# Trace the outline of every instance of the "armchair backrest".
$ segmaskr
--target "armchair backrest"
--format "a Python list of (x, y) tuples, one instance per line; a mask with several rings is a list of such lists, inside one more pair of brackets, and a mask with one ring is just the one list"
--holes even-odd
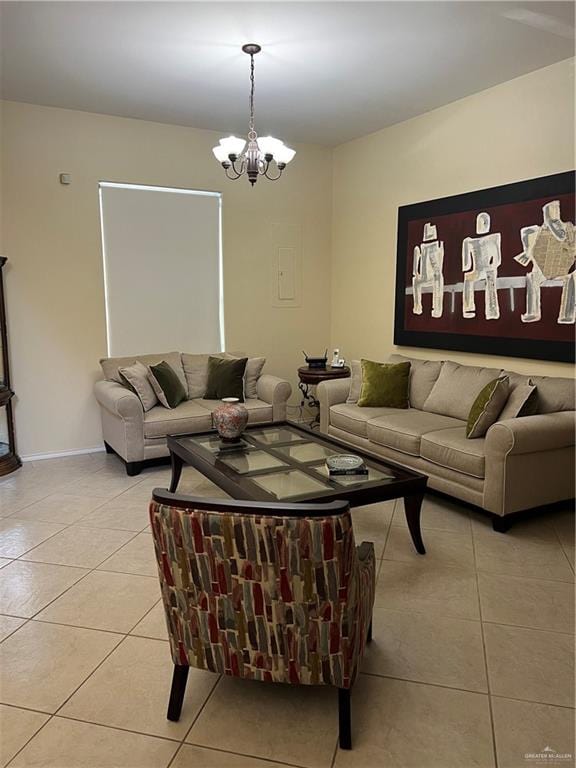
[(281, 504), (203, 499), (179, 496), (156, 488), (150, 507), (150, 517), (173, 660), (175, 664), (192, 666), (232, 676), (285, 683), (324, 684), (347, 688), (353, 683), (364, 642), (363, 633), (369, 618), (362, 616), (357, 556), (348, 502), (339, 501), (326, 504)]

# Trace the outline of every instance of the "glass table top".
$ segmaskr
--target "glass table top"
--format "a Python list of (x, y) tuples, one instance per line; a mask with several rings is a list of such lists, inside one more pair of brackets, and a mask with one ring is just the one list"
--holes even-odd
[(335, 455), (338, 451), (318, 443), (312, 442), (301, 442), (277, 447), (277, 451), (298, 462), (303, 463), (325, 459), (330, 456)]
[(267, 427), (269, 428), (256, 429), (252, 430), (248, 433), (250, 437), (255, 439), (257, 442), (269, 445), (293, 442), (301, 442), (306, 440), (306, 436), (299, 433), (299, 432), (288, 427)]
[(317, 480), (297, 469), (292, 469), (286, 471), (251, 477), (251, 480), (266, 491), (272, 494), (278, 499), (288, 499), (308, 494), (314, 494), (331, 490), (330, 486), (319, 479)]
[(242, 474), (281, 467), (288, 467), (287, 463), (267, 452), (263, 450), (253, 450), (251, 451), (238, 451), (226, 453), (224, 452), (218, 456), (219, 460), (239, 473)]

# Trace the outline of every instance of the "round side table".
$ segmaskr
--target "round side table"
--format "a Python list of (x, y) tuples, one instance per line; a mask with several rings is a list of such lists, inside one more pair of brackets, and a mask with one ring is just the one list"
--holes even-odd
[(311, 424), (311, 426), (319, 423), (320, 419), (319, 414), (319, 402), (312, 390), (321, 382), (334, 379), (348, 378), (351, 372), (349, 367), (334, 368), (330, 366), (319, 369), (310, 368), (307, 366), (300, 366), (298, 370), (299, 383), (298, 386), (302, 394), (301, 407), (307, 406), (318, 410), (317, 414)]

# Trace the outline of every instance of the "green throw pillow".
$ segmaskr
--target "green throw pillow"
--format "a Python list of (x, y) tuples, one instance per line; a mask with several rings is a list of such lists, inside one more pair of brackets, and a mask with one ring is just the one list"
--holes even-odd
[(363, 407), (387, 407), (404, 409), (409, 407), (409, 394), (410, 362), (404, 362), (396, 364), (385, 364), (363, 359), (361, 363), (362, 369), (362, 384), (358, 406)]
[(165, 360), (160, 363), (149, 367), (149, 378), (158, 399), (164, 407), (172, 409), (187, 399), (187, 394), (182, 383), (173, 369)]
[(229, 359), (209, 357), (208, 364), (208, 378), (205, 396), (206, 399), (220, 399), (230, 397), (238, 398), (239, 402), (244, 402), (244, 375), (247, 363), (247, 358)]
[(466, 437), (471, 439), (483, 437), (491, 426), (496, 422), (508, 399), (509, 391), (509, 376), (504, 376), (495, 379), (485, 385), (476, 398), (470, 410), (467, 422)]

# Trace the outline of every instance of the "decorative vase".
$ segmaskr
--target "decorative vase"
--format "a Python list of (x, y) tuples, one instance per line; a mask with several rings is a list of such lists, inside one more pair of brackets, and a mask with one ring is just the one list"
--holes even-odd
[(217, 406), (213, 412), (213, 423), (219, 435), (223, 442), (233, 443), (239, 441), (248, 421), (248, 412), (245, 406), (239, 402), (238, 398), (229, 397), (222, 399), (222, 404)]

